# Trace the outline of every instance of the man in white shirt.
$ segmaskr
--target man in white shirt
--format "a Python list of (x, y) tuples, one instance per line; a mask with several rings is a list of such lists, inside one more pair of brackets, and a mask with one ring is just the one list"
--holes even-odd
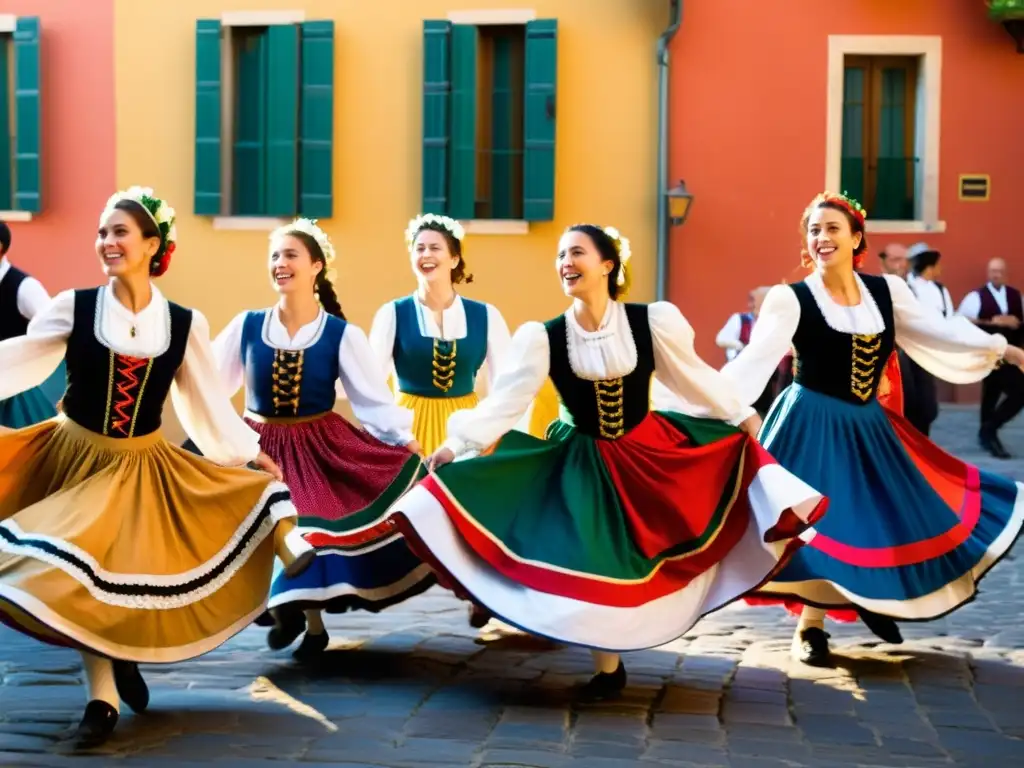
[[(954, 309), (952, 299), (947, 289), (937, 280), (941, 276), (940, 253), (923, 242), (912, 245), (906, 252), (911, 271), (907, 279), (908, 285), (921, 304), (946, 317), (952, 316)], [(904, 391), (904, 412), (908, 421), (925, 435), (929, 435), (931, 425), (938, 416), (938, 406), (936, 380), (932, 375), (908, 358), (906, 371), (902, 371), (903, 377), (911, 380), (909, 389), (913, 394), (909, 398)]]
[[(1006, 284), (1007, 269), (1004, 259), (994, 258), (988, 264), (988, 284), (968, 293), (957, 312), (991, 334), (1003, 334), (1009, 343), (1017, 346), (1024, 338), (1024, 308), (1020, 291)], [(998, 458), (1011, 458), (998, 436), (998, 430), (1015, 417), (1024, 407), (1024, 374), (1014, 366), (1001, 366), (983, 380), (980, 418), (979, 441), (982, 448)]]
[(768, 291), (767, 287), (760, 287), (751, 291), (748, 298), (748, 312), (732, 314), (716, 336), (716, 345), (720, 348), (725, 350), (727, 361), (732, 361), (736, 356), (749, 342), (751, 331), (762, 303)]
[(907, 277), (908, 268), (907, 247), (897, 244), (889, 244), (879, 253), (883, 272), (887, 274), (895, 275), (905, 280)]

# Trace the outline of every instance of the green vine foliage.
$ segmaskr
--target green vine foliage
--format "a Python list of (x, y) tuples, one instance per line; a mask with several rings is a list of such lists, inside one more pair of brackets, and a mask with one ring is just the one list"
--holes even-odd
[(1024, 16), (1024, 0), (988, 0), (989, 17), (998, 20), (1008, 17), (1017, 17)]

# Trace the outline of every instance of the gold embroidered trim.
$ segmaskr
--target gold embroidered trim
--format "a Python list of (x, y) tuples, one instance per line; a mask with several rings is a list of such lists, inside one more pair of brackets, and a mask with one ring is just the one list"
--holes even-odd
[(275, 356), (272, 367), (272, 385), (271, 389), (273, 406), (277, 416), (283, 414), (279, 413), (286, 409), (291, 409), (291, 415), (297, 415), (299, 407), (303, 364), (304, 364), (304, 349), (297, 352), (282, 350), (275, 350)]
[(875, 394), (875, 378), (881, 344), (880, 334), (853, 334), (852, 339), (851, 372), (850, 386), (852, 394), (864, 403)]
[(621, 437), (625, 434), (624, 423), (623, 377), (613, 379), (594, 381), (595, 400), (597, 409), (599, 435), (603, 438), (610, 439), (616, 439)]
[(441, 345), (449, 343), (435, 338), (432, 347), (432, 380), (433, 386), (442, 392), (447, 392), (453, 387), (456, 366), (457, 340), (452, 340), (450, 352), (443, 352)]

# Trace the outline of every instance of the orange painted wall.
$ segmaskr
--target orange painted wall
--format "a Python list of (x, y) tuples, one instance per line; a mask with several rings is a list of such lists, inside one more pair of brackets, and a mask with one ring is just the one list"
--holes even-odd
[[(27, 223), (11, 222), (12, 238), (11, 260), (41, 280), (52, 294), (68, 288), (97, 284), (103, 277), (93, 250), (97, 219), (107, 197), (115, 191), (115, 135), (113, 51), (113, 0), (90, 0), (81, 3), (64, 0), (3, 0), (2, 12), (39, 17), (42, 30), (41, 50), (43, 211)], [(145, 94), (126, 94), (137, 101), (139, 118), (137, 141), (145, 134)]]
[[(773, 3), (744, 0), (686, 0), (683, 23), (670, 48), (670, 178), (683, 178), (696, 197), (687, 223), (671, 232), (669, 294), (696, 327), (698, 351), (716, 366), (725, 361), (713, 338), (731, 312), (746, 309), (746, 293), (754, 286), (798, 278), (799, 250), (798, 219), (805, 205), (825, 185), (827, 40), (829, 35), (942, 35), (940, 178), (939, 218), (948, 225), (945, 234), (870, 235), (875, 250), (890, 242), (909, 244), (923, 240), (943, 251), (943, 278), (956, 302), (984, 281), (985, 261), (999, 255), (1009, 262), (1012, 282), (1024, 289), (1024, 252), (1016, 234), (1024, 191), (1024, 59), (1003, 27), (989, 20), (982, 0), (873, 0), (827, 3), (816, 0), (783, 0)], [(956, 181), (961, 173), (991, 174), (990, 202), (958, 202)], [(877, 271), (878, 261), (869, 257), (868, 268)]]

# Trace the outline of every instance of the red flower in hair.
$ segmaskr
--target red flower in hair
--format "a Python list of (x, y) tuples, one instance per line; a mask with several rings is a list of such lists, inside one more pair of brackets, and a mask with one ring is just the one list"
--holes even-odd
[(151, 270), (152, 277), (159, 277), (166, 273), (172, 256), (176, 248), (176, 242), (170, 242), (159, 259), (154, 261)]

